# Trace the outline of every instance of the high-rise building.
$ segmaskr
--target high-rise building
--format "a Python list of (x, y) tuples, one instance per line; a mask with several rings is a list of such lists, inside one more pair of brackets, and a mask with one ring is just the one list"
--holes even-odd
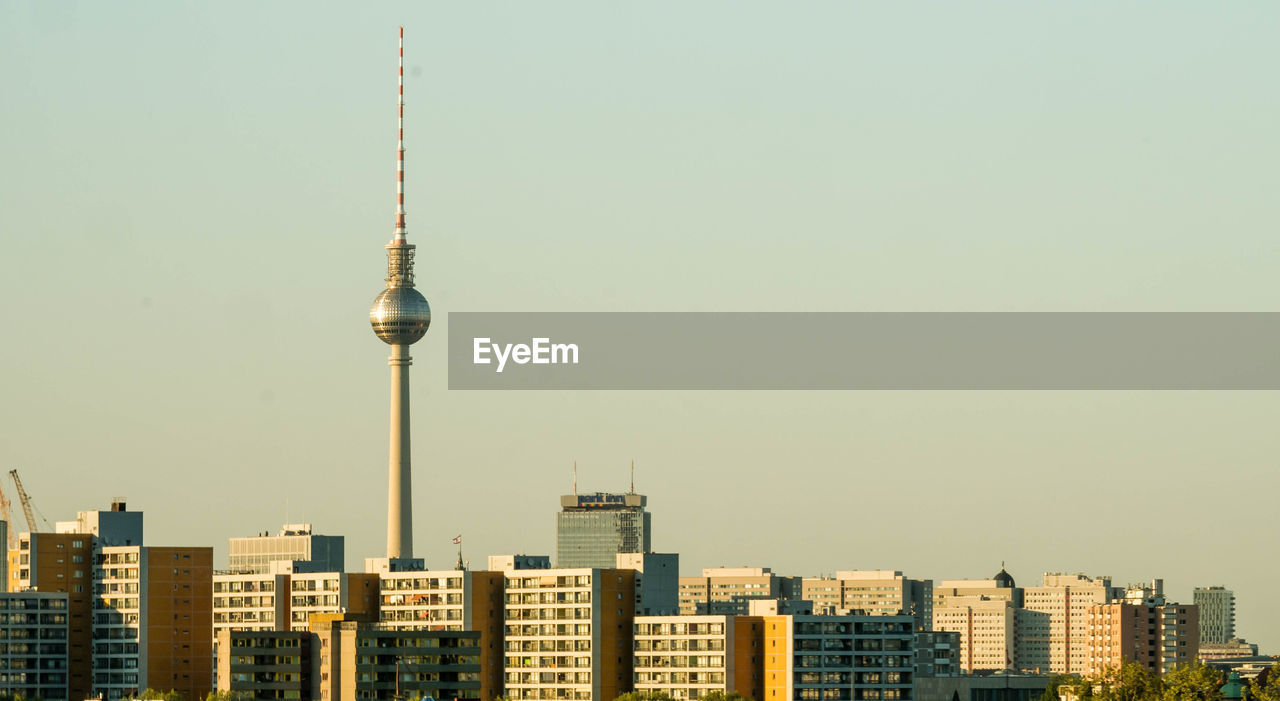
[(426, 298), (414, 288), (414, 245), (407, 243), (404, 204), (404, 161), (403, 28), (400, 29), (397, 170), (397, 205), (393, 237), (385, 247), (387, 254), (386, 289), (377, 296), (370, 310), (370, 322), (376, 336), (390, 346), (391, 388), (387, 550), (390, 569), (422, 569), (421, 562), (413, 562), (409, 368), (412, 362), (408, 347), (425, 336), (431, 321), (431, 311)]
[(1088, 669), (1089, 636), (1088, 623), (1090, 606), (1104, 604), (1123, 598), (1124, 589), (1112, 585), (1109, 577), (1090, 578), (1080, 574), (1044, 573), (1042, 586), (1024, 588), (1023, 593), (1023, 609), (1017, 613), (1017, 647), (1015, 656), (1021, 669), (1057, 674), (1067, 673), (1082, 674)]
[(609, 701), (632, 688), (636, 571), (630, 569), (558, 568), (547, 570), (514, 570), (506, 573), (505, 638), (505, 694), (515, 701), (526, 699), (573, 699), (583, 701)]
[(912, 698), (914, 655), (912, 618), (908, 616), (767, 616), (763, 618), (764, 682), (762, 701), (797, 701), (808, 699), (906, 701)]
[(479, 634), (479, 651), (483, 672), (479, 680), (482, 699), (493, 699), (503, 694), (504, 603), (505, 578), (504, 572), (449, 570), (445, 571), (380, 572), (380, 588), (379, 616), (382, 627), (391, 630), (474, 631)]
[(960, 664), (962, 672), (997, 671), (1018, 668), (1016, 644), (1016, 623), (1023, 601), (1023, 590), (1017, 587), (1013, 577), (1003, 569), (990, 580), (944, 580), (934, 583), (933, 630), (960, 633)]
[(636, 616), (634, 631), (634, 690), (650, 694), (663, 693), (679, 701), (701, 698), (712, 692), (737, 693), (749, 699), (763, 699), (763, 618), (744, 616)]
[(276, 535), (261, 534), (257, 536), (230, 538), (228, 551), (229, 571), (234, 572), (266, 573), (274, 571), (309, 572), (344, 572), (344, 536), (315, 535), (310, 523), (297, 524), (285, 524)]
[(1089, 615), (1089, 655), (1086, 676), (1095, 676), (1129, 662), (1141, 664), (1153, 672), (1163, 675), (1177, 666), (1190, 664), (1197, 659), (1199, 647), (1199, 629), (1197, 606), (1166, 603), (1160, 594), (1137, 603), (1117, 602), (1090, 606)]
[[(713, 605), (719, 602), (738, 602), (742, 605), (733, 609), (733, 613), (746, 614), (746, 601), (753, 599), (797, 600), (802, 598), (803, 588), (801, 577), (776, 575), (770, 568), (739, 567), (735, 568), (716, 568), (703, 568), (701, 577), (680, 577), (679, 582), (679, 605), (681, 615), (705, 614), (717, 608)], [(723, 608), (716, 613), (726, 613)]]
[(1233, 591), (1221, 586), (1198, 587), (1193, 590), (1193, 603), (1199, 608), (1200, 622), (1200, 643), (1205, 644), (1225, 644), (1235, 638), (1235, 599)]
[(479, 633), (472, 631), (444, 631), (393, 629), (370, 621), (367, 616), (345, 613), (313, 615), (307, 631), (220, 631), (217, 662), (218, 691), (235, 692), (257, 699), (315, 699), (319, 701), (395, 700), (408, 698), (471, 699), (494, 698), (482, 694), (480, 678), (486, 670), (479, 654)]
[(7, 694), (29, 699), (44, 699), (48, 701), (65, 701), (69, 698), (68, 689), (68, 595), (64, 593), (23, 592), (19, 593), (0, 593), (0, 687)]
[(81, 701), (91, 694), (92, 683), (93, 614), (94, 602), (93, 572), (94, 552), (91, 536), (71, 533), (36, 533), (19, 534), (17, 548), (9, 552), (10, 592), (34, 591), (66, 594), (68, 602), (68, 694), (70, 701)]
[(647, 500), (645, 496), (630, 492), (623, 494), (597, 492), (592, 494), (574, 494), (561, 497), (561, 510), (557, 515), (556, 525), (557, 543), (556, 568), (614, 568), (617, 553), (646, 553), (652, 551), (650, 539), (651, 527), (650, 515), (645, 509)]
[(212, 549), (142, 546), (143, 522), (141, 512), (128, 512), (123, 501), (115, 501), (109, 511), (80, 512), (76, 520), (56, 523), (57, 533), (31, 533), (20, 536), (17, 550), (10, 552), (10, 564), (18, 565), (9, 584), (13, 590), (67, 593), (68, 700), (80, 701), (94, 694), (112, 700), (148, 687), (176, 690), (191, 699), (206, 694), (212, 683)]
[(989, 598), (979, 595), (948, 597), (945, 604), (935, 604), (933, 612), (933, 630), (957, 633), (959, 637), (959, 662), (961, 671), (967, 673), (1000, 671), (1017, 668), (1015, 634), (1018, 609), (1010, 600)]
[(146, 688), (175, 690), (187, 698), (196, 698), (212, 687), (213, 628), (211, 611), (212, 593), (212, 548), (152, 547), (136, 545), (98, 547), (99, 564), (95, 572), (96, 597), (93, 630), (93, 691), (106, 699), (121, 699)]
[(475, 631), (410, 630), (387, 627), (350, 614), (331, 614), (314, 616), (309, 629), (317, 641), (311, 645), (313, 660), (319, 649), (319, 665), (313, 664), (313, 683), (319, 692), (311, 697), (324, 701), (353, 701), (369, 699), (392, 701), (409, 698), (457, 699), (461, 701), (494, 698), (481, 695), (481, 678), (487, 673), (480, 652), (480, 633)]

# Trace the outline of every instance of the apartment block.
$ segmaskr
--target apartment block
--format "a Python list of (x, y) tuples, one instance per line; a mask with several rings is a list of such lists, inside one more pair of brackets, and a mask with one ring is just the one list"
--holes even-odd
[(664, 693), (677, 700), (699, 699), (712, 692), (737, 693), (751, 699), (763, 699), (763, 618), (739, 616), (639, 616), (635, 619), (634, 638), (634, 690), (648, 693)]
[(312, 641), (315, 636), (308, 632), (264, 630), (233, 630), (224, 628), (217, 631), (217, 690), (225, 692), (231, 691), (243, 693), (254, 699), (312, 699)]
[(212, 548), (106, 546), (98, 549), (99, 565), (96, 572), (92, 652), (94, 692), (108, 699), (120, 699), (145, 688), (174, 690), (190, 700), (202, 696), (212, 687), (213, 630), (212, 625)]
[(16, 591), (67, 593), (68, 701), (81, 701), (91, 695), (113, 700), (147, 687), (173, 689), (189, 698), (204, 697), (212, 683), (212, 548), (143, 547), (143, 513), (128, 511), (124, 502), (116, 500), (109, 511), (80, 511), (75, 520), (55, 523), (56, 533), (23, 533), (9, 560), (18, 567), (11, 573), (10, 588)]
[(485, 672), (480, 654), (480, 633), (473, 631), (449, 631), (396, 629), (364, 620), (365, 615), (337, 614), (321, 614), (313, 617), (311, 624), (313, 660), (319, 656), (313, 667), (313, 698), (322, 701), (355, 701), (359, 699), (388, 700), (426, 697), (463, 700), (489, 698), (481, 695), (481, 679)]
[(916, 630), (914, 643), (915, 657), (914, 673), (916, 682), (923, 678), (953, 676), (961, 673), (960, 656), (960, 634), (956, 632), (925, 630)]
[(484, 672), (479, 653), (479, 633), (471, 631), (396, 630), (369, 620), (367, 614), (314, 614), (308, 631), (219, 631), (218, 660), (218, 691), (239, 692), (260, 699), (315, 699), (322, 701), (388, 700), (409, 698), (468, 699), (492, 698), (481, 695), (481, 676)]
[(815, 611), (828, 614), (913, 615), (917, 629), (929, 628), (932, 622), (933, 584), (932, 580), (917, 580), (905, 577), (901, 571), (881, 570), (846, 570), (837, 572), (834, 578), (805, 578), (802, 582), (802, 598), (815, 602)]
[[(737, 568), (704, 568), (701, 577), (680, 577), (678, 584), (679, 612), (683, 615), (694, 615), (700, 613), (699, 604), (740, 601), (751, 599), (782, 599), (786, 600), (801, 599), (803, 591), (803, 577), (778, 576), (768, 568), (741, 567)], [(706, 613), (710, 607), (701, 606), (701, 612)]]
[(912, 618), (907, 616), (771, 616), (763, 618), (764, 636), (764, 688), (761, 701), (792, 701), (802, 699), (893, 701), (912, 699), (914, 652)]
[(66, 593), (23, 592), (19, 593), (0, 593), (0, 688), (6, 693), (28, 698), (41, 698), (47, 701), (64, 701), (68, 700), (69, 630), (69, 599)]
[(93, 609), (94, 603), (93, 580), (93, 544), (90, 536), (78, 534), (40, 533), (23, 533), (18, 536), (17, 548), (9, 552), (10, 592), (62, 593), (66, 595), (68, 626), (67, 694), (70, 701), (81, 701), (90, 695), (92, 687)]
[(356, 615), (367, 615), (376, 620), (380, 596), (379, 574), (373, 573), (346, 573), (338, 571), (293, 573), (289, 578), (289, 629), (294, 630), (308, 630), (310, 615), (344, 612)]
[(506, 572), (505, 593), (505, 693), (512, 699), (574, 699), (594, 701), (611, 701), (621, 694), (631, 690), (633, 669), (632, 641), (636, 599), (636, 571), (629, 569), (561, 569), (514, 571)]
[(967, 673), (999, 671), (1016, 668), (1015, 649), (1015, 633), (1018, 608), (1009, 599), (991, 599), (981, 595), (963, 596), (947, 595), (943, 604), (935, 603), (933, 611), (933, 630), (955, 633), (959, 635), (959, 661), (961, 671)]
[(1189, 664), (1197, 659), (1199, 648), (1199, 619), (1197, 606), (1165, 603), (1161, 597), (1145, 603), (1129, 603), (1121, 602), (1091, 606), (1089, 613), (1089, 655), (1086, 676), (1096, 676), (1111, 668), (1116, 668), (1127, 662), (1135, 662), (1158, 674), (1165, 674), (1176, 666)]
[(1123, 599), (1124, 589), (1113, 586), (1109, 577), (1090, 578), (1080, 574), (1044, 573), (1041, 587), (1028, 587), (1023, 590), (1023, 609), (1017, 612), (1016, 630), (1017, 644), (1015, 657), (1021, 669), (1056, 674), (1084, 674), (1088, 668), (1089, 646), (1089, 611), (1092, 606)]
[(960, 633), (960, 664), (962, 672), (998, 671), (1018, 668), (1016, 632), (1019, 612), (1023, 604), (1023, 590), (1017, 587), (1013, 578), (1003, 568), (989, 580), (944, 580), (934, 583), (933, 630)]
[(289, 604), (291, 597), (289, 574), (267, 574), (218, 572), (212, 576), (212, 594), (213, 628), (215, 635), (225, 630), (258, 631), (272, 631), (290, 628)]
[(503, 572), (448, 570), (447, 571), (385, 572), (380, 575), (379, 619), (383, 627), (390, 630), (476, 631), (480, 636), (478, 645), (483, 671), (480, 690), (482, 698), (493, 698), (503, 694), (503, 672), (504, 646), (503, 642), (505, 577)]

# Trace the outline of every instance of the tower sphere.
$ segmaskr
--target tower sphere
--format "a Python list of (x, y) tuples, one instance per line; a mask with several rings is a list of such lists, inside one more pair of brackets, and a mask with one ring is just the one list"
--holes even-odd
[(408, 345), (420, 340), (426, 333), (431, 320), (431, 310), (425, 297), (413, 287), (403, 286), (386, 288), (374, 301), (370, 311), (370, 320), (374, 333), (387, 344), (396, 345)]

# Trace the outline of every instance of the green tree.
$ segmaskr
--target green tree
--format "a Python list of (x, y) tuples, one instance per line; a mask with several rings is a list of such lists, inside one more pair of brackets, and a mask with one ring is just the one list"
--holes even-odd
[(1089, 688), (1078, 675), (1070, 674), (1060, 674), (1052, 677), (1049, 682), (1039, 701), (1060, 701), (1063, 691), (1068, 689), (1074, 692), (1075, 698), (1085, 698), (1085, 690)]
[(1256, 678), (1249, 681), (1247, 697), (1253, 701), (1280, 701), (1280, 663), (1263, 672)]
[(1222, 672), (1197, 662), (1187, 665), (1177, 666), (1161, 679), (1163, 689), (1160, 697), (1161, 701), (1220, 701), (1223, 697), (1220, 688), (1224, 682)]
[(1097, 701), (1158, 701), (1161, 697), (1162, 687), (1160, 677), (1140, 663), (1129, 662), (1118, 668), (1114, 667), (1106, 669), (1098, 676), (1090, 680), (1091, 698)]
[(665, 693), (661, 692), (648, 692), (635, 691), (625, 693), (617, 697), (614, 701), (673, 701), (672, 697)]
[(252, 695), (246, 692), (226, 690), (227, 691), (212, 691), (207, 694), (205, 701), (251, 701)]
[(699, 698), (703, 701), (753, 701), (752, 699), (736, 692), (727, 693), (720, 691), (712, 691)]
[(168, 692), (164, 692), (150, 688), (148, 688), (130, 698), (142, 701), (184, 701), (183, 696), (172, 689)]

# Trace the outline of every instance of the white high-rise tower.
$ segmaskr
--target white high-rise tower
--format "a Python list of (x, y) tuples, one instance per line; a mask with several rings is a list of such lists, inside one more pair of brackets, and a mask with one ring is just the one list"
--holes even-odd
[(403, 27), (401, 26), (399, 46), (399, 119), (397, 159), (397, 204), (394, 234), (390, 243), (385, 246), (387, 253), (386, 289), (375, 299), (369, 314), (374, 333), (390, 347), (391, 387), (387, 557), (392, 560), (413, 558), (412, 531), (409, 367), (412, 361), (407, 348), (424, 336), (430, 324), (431, 314), (427, 300), (414, 287), (414, 246), (406, 241), (404, 201), (403, 80)]

